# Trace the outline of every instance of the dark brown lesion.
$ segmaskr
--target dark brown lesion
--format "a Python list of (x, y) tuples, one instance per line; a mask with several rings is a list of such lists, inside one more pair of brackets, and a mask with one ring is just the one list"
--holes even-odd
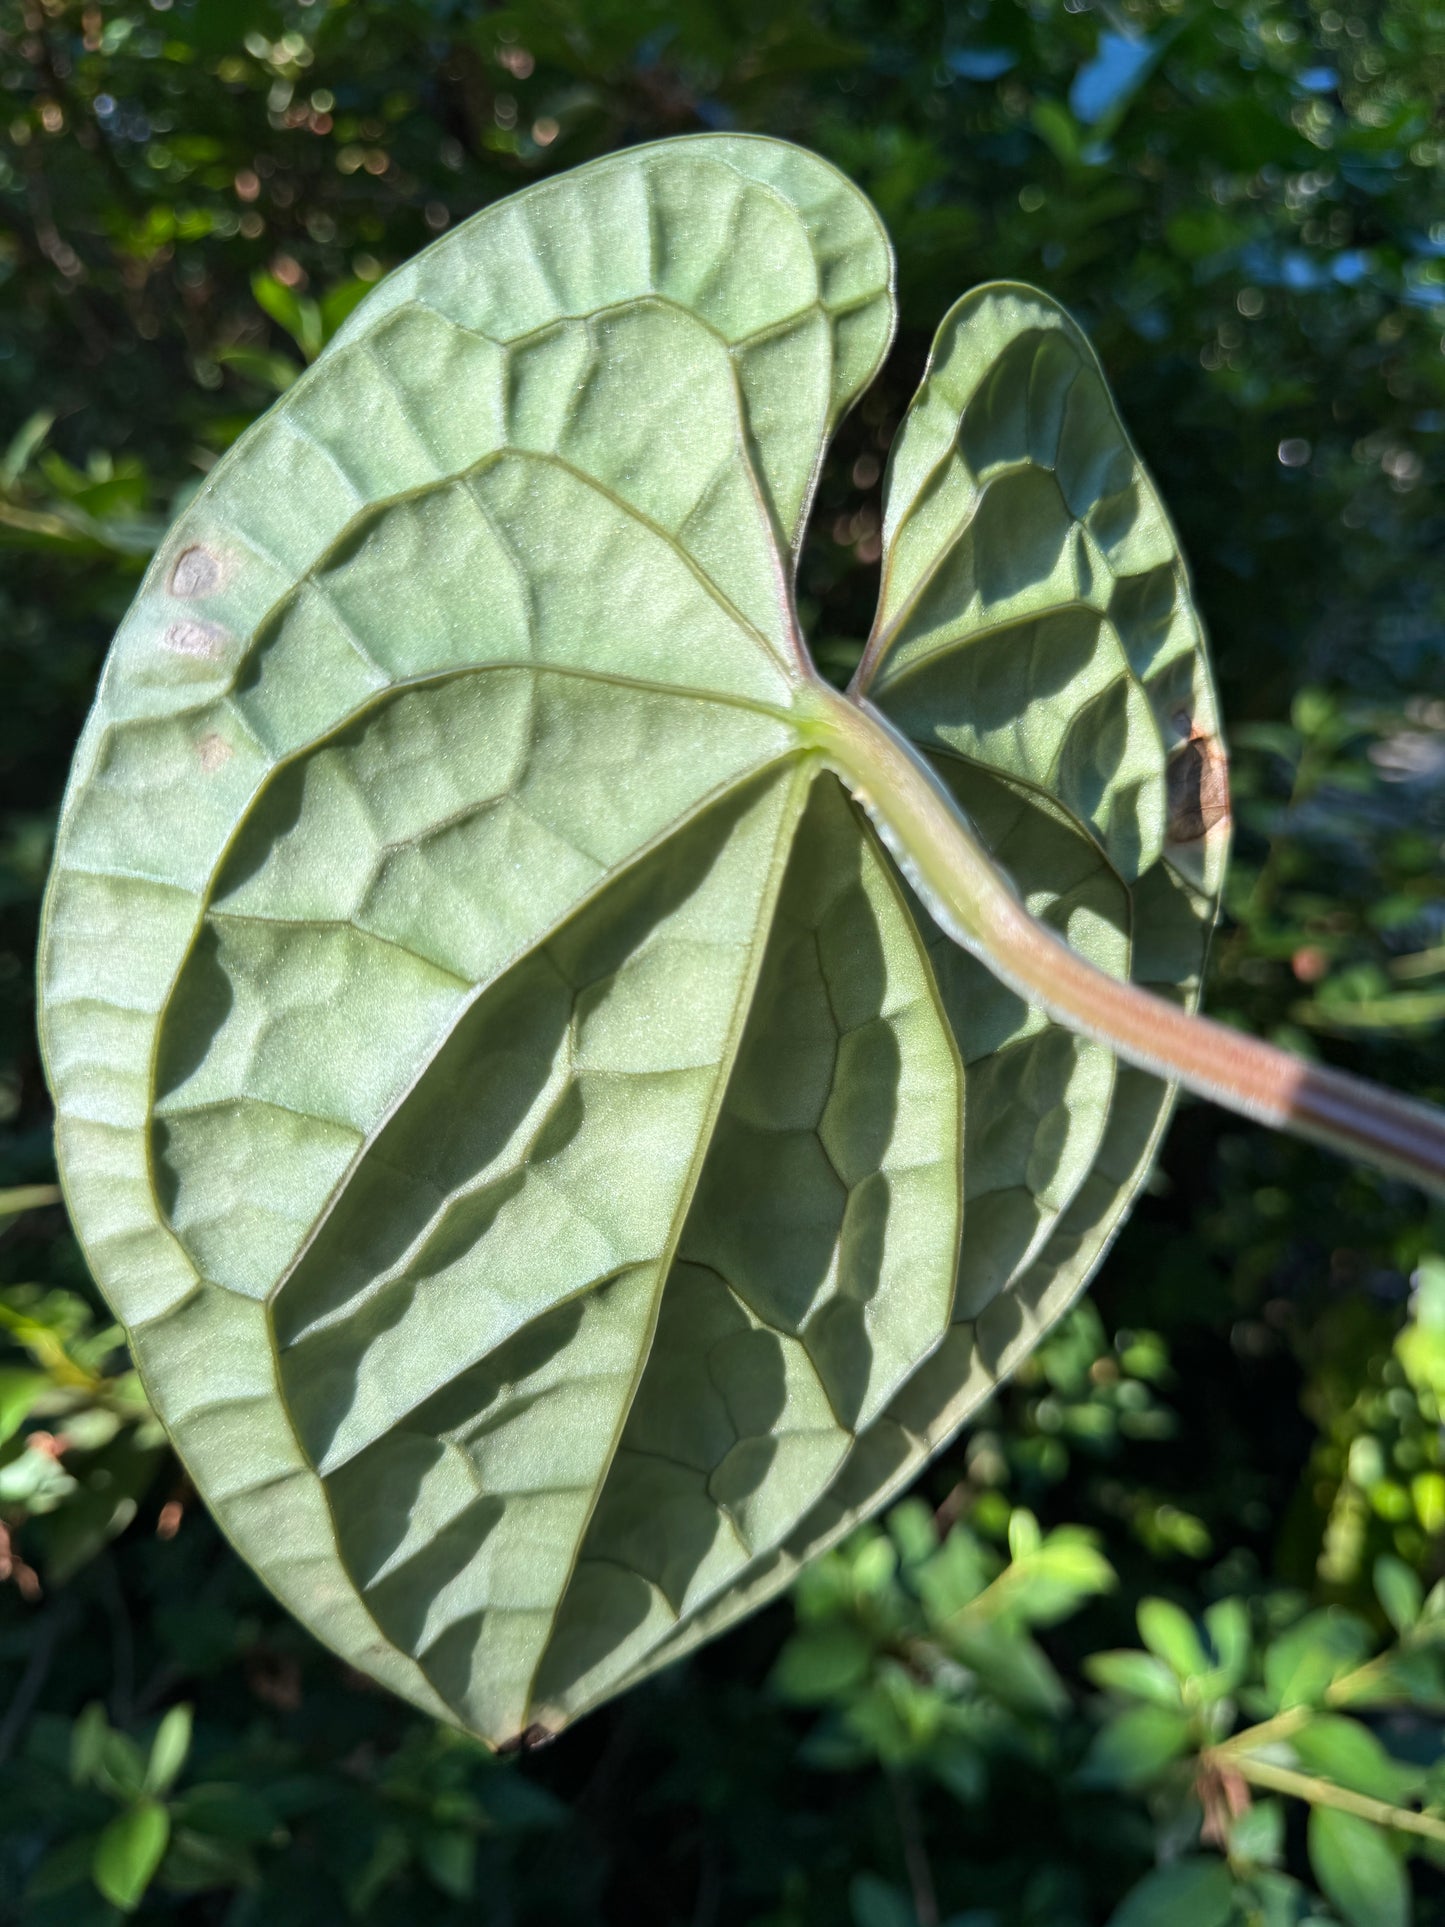
[(1196, 843), (1218, 825), (1228, 823), (1230, 812), (1226, 755), (1217, 738), (1199, 728), (1187, 715), (1181, 712), (1173, 719), (1185, 739), (1169, 758), (1166, 771), (1168, 816), (1167, 840), (1174, 845)]

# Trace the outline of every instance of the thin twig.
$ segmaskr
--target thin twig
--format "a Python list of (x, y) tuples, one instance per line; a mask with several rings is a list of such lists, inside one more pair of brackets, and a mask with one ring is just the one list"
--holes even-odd
[(1231, 1753), (1228, 1763), (1231, 1770), (1255, 1785), (1302, 1799), (1312, 1805), (1334, 1808), (1397, 1831), (1413, 1833), (1438, 1844), (1445, 1844), (1445, 1821), (1356, 1792), (1327, 1781), (1245, 1754)]
[(46, 1683), (62, 1633), (68, 1631), (75, 1617), (75, 1606), (67, 1596), (45, 1613), (33, 1640), (27, 1665), (0, 1723), (0, 1764), (7, 1759), (17, 1743)]
[(912, 1785), (905, 1772), (891, 1769), (888, 1774), (898, 1821), (905, 1863), (918, 1927), (938, 1927), (940, 1917), (936, 1891)]

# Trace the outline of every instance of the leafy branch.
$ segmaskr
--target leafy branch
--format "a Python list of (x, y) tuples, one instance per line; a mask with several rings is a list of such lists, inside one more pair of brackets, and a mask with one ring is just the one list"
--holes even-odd
[[(1350, 1927), (1376, 1927), (1405, 1877), (1388, 1838), (1432, 1850), (1445, 1843), (1445, 1786), (1439, 1762), (1428, 1770), (1388, 1753), (1370, 1726), (1340, 1709), (1392, 1709), (1433, 1718), (1445, 1694), (1445, 1586), (1421, 1602), (1413, 1574), (1397, 1560), (1381, 1561), (1376, 1587), (1400, 1624), (1396, 1644), (1369, 1658), (1359, 1657), (1373, 1637), (1363, 1620), (1334, 1608), (1290, 1620), (1260, 1641), (1254, 1627), (1285, 1603), (1224, 1598), (1206, 1609), (1200, 1626), (1170, 1600), (1146, 1597), (1137, 1608), (1142, 1648), (1087, 1653), (1081, 1671), (1103, 1696), (1094, 1699), (1067, 1685), (1034, 1637), (1112, 1587), (1113, 1573), (1085, 1536), (1065, 1528), (1044, 1535), (1030, 1513), (1014, 1511), (1006, 1563), (963, 1523), (941, 1538), (925, 1508), (911, 1501), (889, 1515), (886, 1535), (870, 1528), (805, 1574), (798, 1589), (799, 1626), (776, 1665), (773, 1688), (788, 1701), (823, 1713), (803, 1750), (816, 1769), (850, 1772), (872, 1761), (976, 1803), (1010, 1757), (1057, 1745), (1068, 1718), (1089, 1730), (1072, 1778), (1075, 1798), (1108, 1791), (1148, 1803), (1174, 1851), (1118, 1908), (1118, 1927), (1155, 1927), (1213, 1917), (1254, 1916), (1270, 1886), (1281, 1891), (1278, 1809), (1253, 1793), (1297, 1799), (1310, 1809), (1310, 1856), (1318, 1882)], [(1230, 1733), (1242, 1705), (1263, 1716)], [(1362, 1898), (1348, 1869), (1370, 1869)], [(1196, 1849), (1221, 1848), (1218, 1861)]]

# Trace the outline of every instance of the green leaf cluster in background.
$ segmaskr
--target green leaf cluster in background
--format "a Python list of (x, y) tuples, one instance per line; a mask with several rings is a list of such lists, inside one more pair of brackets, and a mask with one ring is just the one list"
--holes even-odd
[[(34, 1045), (32, 970), (39, 900), (61, 788), (105, 648), (141, 580), (145, 553), (217, 459), (310, 361), (361, 293), (480, 206), (625, 144), (728, 126), (803, 142), (843, 169), (880, 209), (897, 249), (902, 334), (823, 466), (799, 576), (802, 625), (830, 676), (851, 675), (876, 602), (883, 467), (941, 317), (962, 288), (993, 278), (1046, 286), (1085, 327), (1182, 534), (1220, 678), (1238, 834), (1207, 1001), (1215, 1013), (1438, 1101), (1445, 1093), (1440, 845), (1445, 841), (1441, 197), (1445, 32), (1428, 0), (1070, 10), (1065, 4), (693, 4), (212, 6), (207, 1), (0, 4), (0, 588), (6, 697), (0, 723), (0, 1185), (53, 1185), (49, 1111)], [(1130, 1704), (1088, 1680), (1090, 1653), (1140, 1651), (1139, 1602), (1167, 1595), (1200, 1630), (1217, 1600), (1247, 1600), (1256, 1658), (1304, 1615), (1342, 1606), (1369, 1624), (1366, 1660), (1393, 1640), (1372, 1576), (1390, 1553), (1430, 1592), (1442, 1571), (1428, 1286), (1445, 1228), (1410, 1192), (1187, 1106), (1095, 1289), (914, 1488), (999, 1562), (1012, 1509), (1092, 1533), (1118, 1584), (1028, 1637), (1063, 1683), (1070, 1707), (1025, 1727), (979, 1703), (988, 1775), (949, 1786), (930, 1770), (802, 1763), (823, 1712), (760, 1691), (796, 1621), (784, 1600), (523, 1761), (501, 1762), (338, 1667), (248, 1576), (162, 1450), (127, 1484), (137, 1406), (98, 1452), (70, 1445), (68, 1423), (106, 1402), (4, 1332), (0, 1369), (43, 1376), (0, 1469), (58, 1504), (0, 1503), (0, 1905), (30, 1927), (116, 1922), (89, 1869), (120, 1799), (70, 1782), (71, 1729), (95, 1700), (144, 1756), (168, 1706), (195, 1706), (192, 1752), (168, 1795), (172, 1840), (135, 1917), (197, 1924), (555, 1920), (833, 1927), (841, 1920), (1095, 1927), (1126, 1906), (1219, 1909), (1225, 1885), (1183, 1753), (1137, 1791), (1075, 1785), (1095, 1733)], [(1347, 1921), (1310, 1857), (1309, 1802), (1257, 1788), (1226, 1874), (1239, 1922)], [(4, 1302), (56, 1306), (62, 1348), (114, 1330), (56, 1206), (38, 1202), (0, 1234)], [(1412, 1773), (1439, 1757), (1439, 1711), (1427, 1702), (1343, 1710)], [(1441, 1878), (1426, 1841), (1405, 1862), (1414, 1921), (1445, 1918)], [(179, 1801), (213, 1788), (185, 1832), (232, 1843), (204, 1869), (180, 1850)], [(80, 1506), (83, 1556), (51, 1571), (48, 1542)], [(86, 1367), (119, 1384), (130, 1366), (115, 1344)], [(108, 1478), (137, 1510), (114, 1538)], [(72, 1841), (65, 1886), (41, 1879)]]
[[(1396, 1639), (1381, 1652), (1366, 1620), (1337, 1608), (1307, 1613), (1284, 1593), (1250, 1605), (1234, 1595), (1215, 1599), (1198, 1621), (1171, 1599), (1146, 1595), (1136, 1607), (1140, 1647), (1092, 1652), (1082, 1665), (1097, 1698), (1072, 1697), (1033, 1636), (1114, 1587), (1115, 1575), (1090, 1536), (1067, 1526), (1044, 1535), (1029, 1511), (1010, 1513), (1007, 1559), (958, 1524), (942, 1536), (926, 1508), (911, 1501), (806, 1572), (798, 1586), (799, 1629), (781, 1651), (771, 1684), (785, 1701), (821, 1710), (802, 1755), (817, 1771), (839, 1773), (876, 1765), (910, 1803), (917, 1784), (941, 1786), (970, 1807), (1004, 1786), (1034, 1824), (1049, 1819), (1070, 1832), (1101, 1824), (1111, 1847), (1103, 1797), (1149, 1805), (1161, 1830), (1161, 1863), (1111, 1913), (1110, 1927), (1296, 1922), (1317, 1917), (1305, 1886), (1284, 1867), (1289, 1801), (1307, 1803), (1307, 1858), (1315, 1882), (1347, 1927), (1379, 1927), (1413, 1918), (1406, 1856), (1445, 1853), (1445, 1783), (1438, 1758), (1426, 1765), (1408, 1744), (1445, 1692), (1445, 1583), (1424, 1600), (1408, 1567), (1382, 1562), (1375, 1579)], [(977, 1885), (978, 1923), (1009, 1919), (1007, 1885), (984, 1877)], [(854, 1917), (866, 1927), (887, 1890), (854, 1889)], [(917, 1890), (887, 1893), (897, 1919), (916, 1919)], [(1374, 1724), (1386, 1716), (1407, 1747), (1403, 1757), (1388, 1750)]]

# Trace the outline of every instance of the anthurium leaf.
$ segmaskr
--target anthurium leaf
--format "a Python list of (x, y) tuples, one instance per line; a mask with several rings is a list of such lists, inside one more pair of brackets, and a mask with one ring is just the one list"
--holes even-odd
[[(1169, 1093), (1034, 1016), (935, 929), (819, 750), (819, 686), (794, 618), (792, 574), (827, 436), (879, 364), (893, 328), (891, 252), (867, 200), (820, 160), (768, 139), (702, 135), (608, 158), (486, 209), (378, 286), (277, 404), (217, 465), (166, 540), (116, 640), (68, 790), (45, 924), (42, 1021), (64, 1184), (81, 1239), (189, 1470), (236, 1545), (320, 1637), (402, 1694), (498, 1743), (556, 1727), (756, 1604), (907, 1480), (1081, 1289), (1144, 1173)], [(876, 695), (931, 754), (1034, 905), (1105, 966), (1194, 997), (1220, 857), (1212, 709), (1177, 553), (1077, 332), (1042, 297), (1008, 289), (954, 318), (896, 455)], [(1005, 480), (1019, 343), (1039, 335), (1076, 358), (1077, 409), (1046, 392), (1049, 531), (1019, 527), (975, 594), (954, 507), (927, 509), (942, 407), (989, 489)], [(1000, 654), (1001, 623), (1050, 624), (1057, 604), (1067, 635)], [(1001, 679), (982, 708), (962, 660), (992, 650)], [(1005, 522), (1045, 514), (1033, 471)], [(1056, 537), (1075, 572), (1039, 560)]]

